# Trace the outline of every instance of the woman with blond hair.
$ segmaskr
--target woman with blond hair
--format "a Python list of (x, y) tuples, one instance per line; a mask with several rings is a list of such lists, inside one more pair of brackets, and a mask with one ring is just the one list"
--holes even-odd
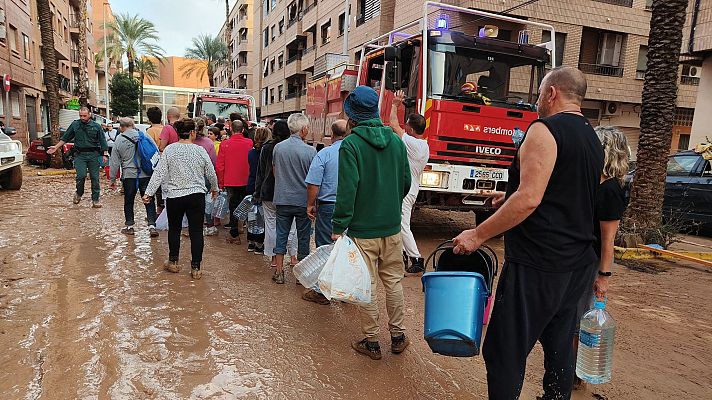
[[(594, 249), (599, 257), (599, 268), (595, 270), (596, 276), (590, 278), (594, 283), (591, 291), (584, 292), (578, 304), (577, 310), (578, 314), (577, 330), (573, 346), (578, 347), (578, 324), (582, 315), (591, 307), (593, 295), (597, 298), (603, 298), (607, 296), (614, 258), (614, 242), (617, 231), (626, 206), (624, 195), (624, 177), (628, 171), (630, 153), (626, 137), (618, 128), (607, 126), (597, 126), (595, 131), (604, 149), (604, 166), (596, 199), (594, 232), (595, 238)], [(574, 382), (574, 390), (582, 388), (583, 382), (576, 376)]]

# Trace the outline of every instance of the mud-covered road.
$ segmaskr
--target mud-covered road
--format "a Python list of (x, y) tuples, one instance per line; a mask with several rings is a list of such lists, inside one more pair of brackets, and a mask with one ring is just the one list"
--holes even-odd
[[(168, 274), (161, 269), (167, 254), (166, 232), (152, 240), (141, 222), (133, 238), (119, 233), (123, 219), (121, 196), (104, 196), (104, 209), (90, 209), (88, 200), (72, 206), (73, 177), (27, 177), (21, 191), (0, 193), (0, 399), (308, 399), (449, 399), (486, 398), (486, 376), (482, 357), (462, 359), (433, 355), (422, 338), (423, 301), (419, 276), (405, 277), (406, 322), (413, 344), (400, 356), (386, 351), (389, 341), (381, 292), (383, 360), (377, 362), (352, 352), (349, 342), (360, 337), (356, 307), (341, 303), (323, 306), (303, 301), (291, 273), (285, 286), (272, 283), (267, 260), (246, 251), (246, 246), (228, 245), (224, 240), (227, 231), (221, 229), (220, 236), (206, 238), (203, 280), (191, 281), (187, 262), (188, 238), (183, 238), (181, 274)], [(712, 274), (695, 267), (674, 267), (656, 275), (619, 267), (613, 280), (609, 309), (618, 323), (613, 382), (575, 395), (576, 399), (712, 399)], [(416, 211), (414, 229), (423, 253), (429, 253), (440, 241), (448, 239), (472, 222), (471, 214)], [(522, 399), (534, 399), (540, 391), (543, 358), (538, 346), (530, 357)], [(502, 241), (494, 240), (490, 244), (501, 253)], [(143, 221), (143, 211), (137, 202), (137, 221)]]

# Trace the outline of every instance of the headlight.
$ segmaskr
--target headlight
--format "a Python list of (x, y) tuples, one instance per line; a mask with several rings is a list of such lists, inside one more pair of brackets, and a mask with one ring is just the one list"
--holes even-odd
[(424, 171), (421, 176), (420, 185), (424, 187), (441, 188), (447, 188), (448, 184), (447, 179), (449, 174), (447, 172), (435, 171)]
[(5, 152), (11, 153), (20, 151), (19, 150), (18, 145), (15, 143), (4, 143), (0, 144), (0, 152), (6, 153)]

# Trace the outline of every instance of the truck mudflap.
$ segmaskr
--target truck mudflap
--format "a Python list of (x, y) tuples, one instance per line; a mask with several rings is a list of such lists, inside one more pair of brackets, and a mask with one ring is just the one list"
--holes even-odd
[(494, 168), (428, 163), (421, 176), (418, 206), (443, 209), (476, 210), (487, 210), (492, 208), (492, 198), (498, 193), (505, 192), (508, 179), (508, 169)]

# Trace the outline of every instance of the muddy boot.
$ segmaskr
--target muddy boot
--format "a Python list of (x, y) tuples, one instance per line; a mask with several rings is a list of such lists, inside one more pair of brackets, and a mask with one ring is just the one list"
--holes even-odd
[(155, 226), (149, 226), (149, 234), (151, 238), (154, 238), (159, 236), (159, 233)]
[(92, 208), (102, 208), (102, 204), (97, 200), (98, 201), (92, 201)]
[(410, 343), (409, 339), (406, 338), (405, 334), (401, 334), (401, 335), (396, 337), (394, 336), (391, 337), (391, 352), (395, 354), (399, 354), (403, 352), (407, 348)]
[(164, 269), (169, 272), (176, 273), (180, 272), (180, 268), (178, 264), (178, 261), (173, 261), (169, 260), (164, 263)]
[(330, 301), (322, 294), (315, 291), (316, 290), (309, 289), (302, 294), (302, 299), (308, 301), (316, 303), (322, 305), (329, 305)]
[(193, 264), (191, 267), (191, 275), (192, 279), (197, 280), (201, 279), (202, 275), (202, 272), (199, 264)]
[(125, 227), (121, 229), (121, 233), (127, 235), (133, 236), (135, 234), (134, 227), (132, 226), (125, 226)]
[(273, 278), (274, 282), (278, 284), (284, 284), (285, 282), (285, 276), (284, 272), (278, 273), (279, 272), (275, 272), (275, 276)]
[(73, 198), (73, 204), (79, 204), (82, 198), (83, 197), (76, 193), (75, 194)]
[(364, 338), (363, 340), (352, 343), (352, 348), (359, 353), (363, 354), (369, 357), (374, 360), (380, 360), (382, 357), (380, 346), (378, 342), (371, 342)]
[(406, 268), (406, 272), (415, 274), (416, 273), (420, 273), (425, 271), (424, 263), (424, 259), (422, 258), (418, 258), (412, 257), (410, 258), (411, 262), (411, 266)]

